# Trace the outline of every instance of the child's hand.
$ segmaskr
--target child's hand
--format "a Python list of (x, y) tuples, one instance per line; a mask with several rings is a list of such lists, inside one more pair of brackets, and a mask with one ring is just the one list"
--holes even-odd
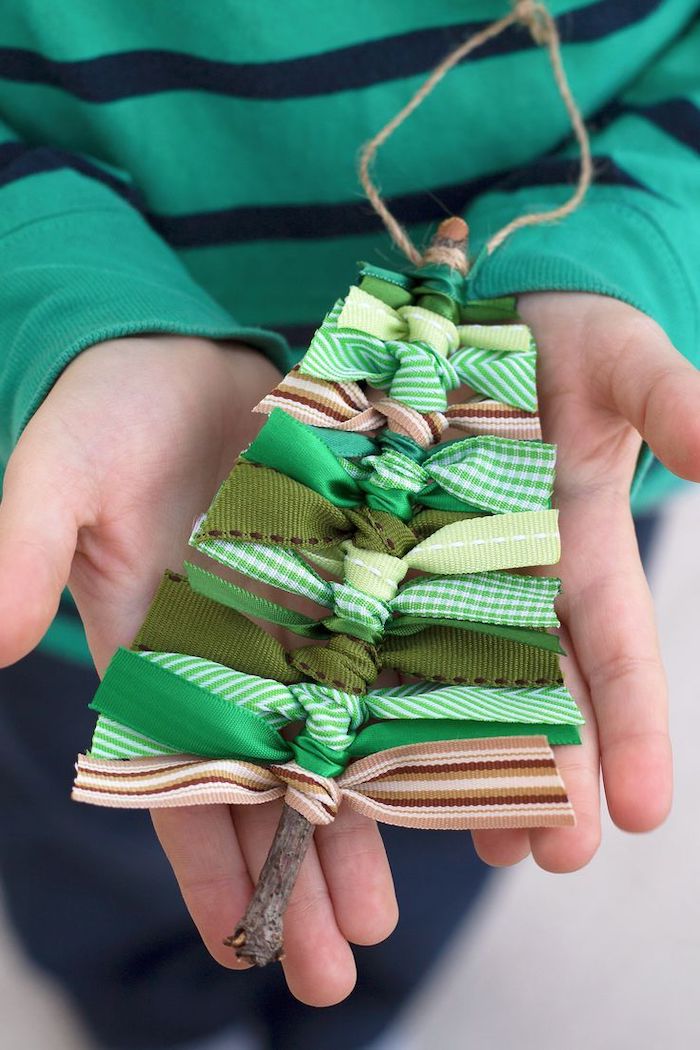
[[(80, 612), (98, 671), (103, 672), (116, 646), (130, 644), (145, 615), (164, 568), (181, 566), (193, 520), (209, 505), (218, 485), (262, 421), (249, 410), (279, 380), (276, 370), (260, 355), (244, 347), (224, 347), (203, 339), (156, 336), (116, 340), (85, 351), (67, 368), (25, 430), (8, 465), (0, 521), (0, 667), (20, 658), (37, 643), (53, 618), (63, 586), (68, 582)], [(398, 914), (384, 849), (375, 824), (360, 816), (344, 812), (331, 826), (319, 829), (299, 878), (285, 922), (286, 974), (293, 994), (307, 1002), (324, 1006), (346, 997), (355, 982), (354, 962), (347, 940), (370, 945), (390, 934)], [(258, 876), (280, 813), (274, 805), (231, 808), (221, 805), (155, 811), (154, 822), (188, 906), (209, 950), (223, 965), (238, 968), (233, 951), (221, 943), (242, 916), (252, 890), (251, 873)]]
[[(558, 504), (562, 513), (562, 618), (569, 630), (567, 678), (588, 719), (584, 747), (559, 749), (558, 757), (579, 819), (576, 829), (479, 833), (475, 836), (481, 855), (491, 863), (514, 863), (532, 849), (539, 864), (551, 870), (572, 870), (590, 859), (598, 843), (598, 734), (609, 806), (617, 824), (632, 831), (653, 828), (664, 818), (670, 802), (671, 780), (664, 675), (659, 660), (651, 606), (639, 561), (629, 511), (629, 485), (640, 443), (636, 426), (674, 472), (700, 480), (700, 428), (694, 402), (700, 398), (700, 379), (652, 322), (628, 306), (600, 296), (551, 293), (521, 296), (522, 316), (532, 325), (541, 350), (540, 397), (545, 438), (559, 444)], [(181, 563), (192, 518), (208, 504), (219, 482), (256, 427), (247, 410), (277, 379), (273, 368), (251, 350), (222, 348), (205, 340), (156, 337), (115, 341), (84, 353), (70, 365), (26, 430), (8, 466), (0, 523), (0, 621), (9, 626), (0, 644), (0, 663), (15, 660), (35, 644), (52, 618), (61, 589), (68, 579), (79, 607), (98, 668), (102, 671), (116, 645), (129, 643), (145, 615), (162, 570)], [(333, 825), (318, 830), (287, 915), (285, 971), (293, 993), (317, 1006), (339, 1000), (353, 987), (354, 967), (347, 940), (372, 944), (390, 933), (396, 918), (396, 906), (380, 838), (371, 823), (344, 812)], [(249, 872), (261, 867), (278, 817), (273, 807), (221, 807), (158, 810), (153, 819), (192, 913), (212, 954), (225, 965), (237, 965), (220, 938), (240, 918), (251, 888)], [(589, 688), (596, 717), (585, 699)]]
[(513, 864), (532, 852), (538, 864), (549, 871), (569, 872), (589, 862), (599, 843), (599, 764), (611, 817), (620, 828), (630, 831), (649, 831), (665, 820), (672, 796), (671, 750), (667, 730), (667, 692), (650, 597), (640, 561), (629, 506), (629, 488), (640, 446), (640, 432), (661, 460), (677, 475), (700, 482), (700, 375), (672, 346), (660, 328), (640, 312), (611, 298), (586, 294), (539, 293), (520, 296), (519, 311), (533, 330), (540, 352), (538, 382), (544, 439), (558, 444), (556, 504), (560, 509), (562, 559), (556, 570), (564, 582), (559, 614), (566, 628), (564, 642), (570, 657), (562, 662), (566, 679), (587, 719), (583, 746), (560, 749), (557, 756), (579, 821), (575, 828), (475, 833), (474, 839), (482, 859), (497, 865)]

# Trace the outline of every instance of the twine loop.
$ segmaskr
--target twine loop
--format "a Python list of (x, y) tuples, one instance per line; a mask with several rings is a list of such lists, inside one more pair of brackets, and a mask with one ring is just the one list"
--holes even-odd
[(475, 33), (452, 50), (435, 68), (405, 105), (361, 150), (358, 168), (359, 178), (368, 200), (382, 221), (395, 244), (416, 267), (431, 261), (445, 262), (463, 273), (467, 272), (468, 262), (455, 262), (455, 253), (440, 249), (438, 258), (430, 247), (425, 254), (417, 249), (407, 232), (391, 212), (370, 175), (371, 165), (379, 149), (402, 123), (418, 108), (450, 70), (471, 53), (512, 26), (518, 24), (526, 26), (536, 44), (547, 49), (556, 85), (567, 112), (580, 152), (580, 167), (576, 188), (564, 204), (549, 210), (523, 215), (511, 221), (489, 239), (485, 248), (489, 255), (517, 229), (565, 218), (580, 206), (592, 182), (593, 171), (589, 139), (581, 112), (573, 96), (562, 62), (559, 33), (554, 19), (545, 5), (537, 0), (513, 0), (511, 12)]

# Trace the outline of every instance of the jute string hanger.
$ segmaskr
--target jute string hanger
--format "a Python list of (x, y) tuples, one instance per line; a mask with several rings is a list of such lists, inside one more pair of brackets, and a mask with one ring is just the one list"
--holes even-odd
[(467, 230), (464, 220), (452, 218), (441, 225), (442, 237), (424, 254), (419, 251), (404, 228), (390, 211), (370, 174), (371, 165), (379, 149), (432, 92), (449, 71), (469, 54), (516, 23), (526, 26), (536, 44), (547, 48), (555, 82), (569, 117), (572, 129), (579, 146), (580, 162), (577, 184), (569, 199), (554, 209), (523, 215), (511, 221), (495, 233), (487, 242), (486, 250), (489, 255), (517, 229), (565, 218), (580, 206), (592, 182), (592, 163), (589, 139), (581, 112), (573, 96), (562, 62), (559, 33), (554, 19), (544, 4), (531, 0), (515, 0), (511, 12), (477, 32), (455, 48), (441, 61), (402, 109), (362, 148), (358, 170), (360, 180), (368, 200), (383, 222), (394, 243), (414, 265), (419, 266), (429, 262), (444, 262), (465, 274), (469, 268), (464, 249)]

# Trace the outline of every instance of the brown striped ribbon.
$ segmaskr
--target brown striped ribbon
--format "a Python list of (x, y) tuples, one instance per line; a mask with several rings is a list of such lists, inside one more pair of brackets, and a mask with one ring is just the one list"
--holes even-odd
[(490, 434), (521, 440), (542, 440), (539, 416), (494, 400), (471, 401), (448, 407), (446, 411), (422, 413), (399, 401), (386, 397), (372, 403), (356, 382), (333, 382), (301, 374), (295, 366), (277, 387), (258, 404), (253, 411), (268, 414), (275, 408), (281, 408), (298, 420), (308, 425), (355, 432), (370, 432), (386, 425), (392, 430), (412, 438), (425, 449), (438, 442), (446, 429), (453, 427), (471, 435)]
[(157, 808), (203, 804), (260, 804), (282, 797), (313, 824), (331, 824), (342, 801), (358, 812), (383, 823), (425, 829), (472, 829), (574, 826), (575, 817), (548, 741), (544, 735), (420, 743), (392, 748), (352, 762), (337, 780), (321, 777), (292, 762), (268, 767), (231, 759), (204, 759), (186, 754), (127, 760), (102, 760), (79, 755), (72, 797), (77, 801), (118, 808)]

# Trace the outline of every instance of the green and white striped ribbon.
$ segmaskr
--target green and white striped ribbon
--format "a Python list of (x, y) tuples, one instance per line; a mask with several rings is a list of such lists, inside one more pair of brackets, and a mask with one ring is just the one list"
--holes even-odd
[[(453, 718), (492, 722), (564, 725), (581, 725), (584, 721), (567, 689), (561, 685), (530, 689), (519, 689), (458, 686), (428, 688), (422, 683), (373, 690), (362, 696), (313, 683), (285, 686), (275, 681), (249, 676), (204, 659), (180, 654), (144, 652), (139, 656), (182, 678), (259, 716), (276, 730), (294, 720), (305, 719), (307, 733), (320, 743), (337, 750), (346, 749), (360, 726), (370, 718)], [(96, 727), (90, 754), (96, 758), (125, 758), (174, 753), (172, 749), (100, 715)]]
[(536, 350), (534, 346), (529, 351), (514, 353), (469, 346), (460, 347), (449, 359), (461, 380), (478, 393), (532, 413), (537, 412), (536, 373)]
[[(523, 325), (468, 325), (456, 327), (438, 315), (431, 315), (432, 327), (422, 315), (431, 313), (416, 307), (404, 307), (396, 311), (353, 286), (345, 300), (336, 302), (315, 335), (300, 364), (300, 373), (334, 381), (366, 381), (420, 412), (443, 411), (446, 407), (446, 392), (465, 382), (476, 392), (530, 412), (536, 411), (536, 348), (528, 328)], [(461, 344), (456, 349), (455, 334)]]
[(388, 390), (391, 396), (423, 413), (444, 410), (447, 406), (446, 392), (459, 387), (461, 378), (448, 360), (424, 341), (412, 343), (392, 340), (386, 342), (369, 333), (340, 328), (338, 322), (344, 303), (339, 299), (316, 332), (306, 353), (300, 363), (300, 373), (334, 381), (350, 381), (365, 380), (377, 389)]

